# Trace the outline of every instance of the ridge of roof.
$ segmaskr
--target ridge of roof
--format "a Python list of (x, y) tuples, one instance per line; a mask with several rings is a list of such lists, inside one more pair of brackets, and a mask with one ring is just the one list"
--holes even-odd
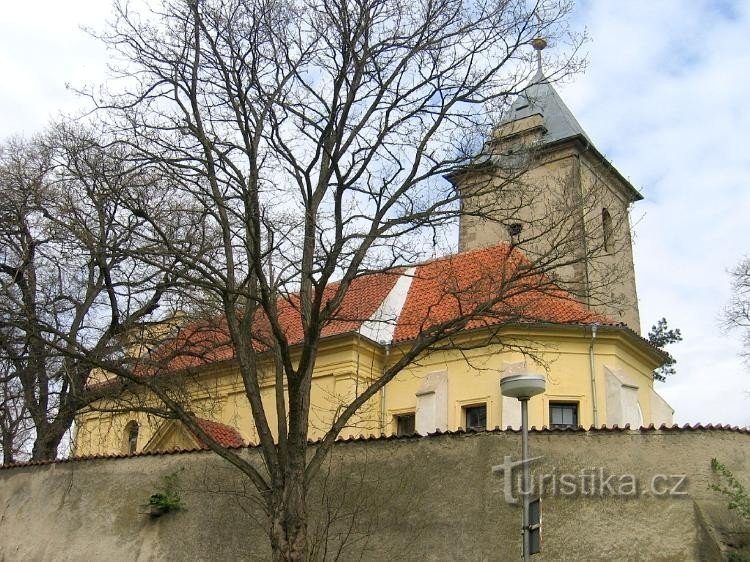
[[(750, 427), (742, 427), (725, 424), (686, 424), (681, 425), (675, 424), (661, 424), (658, 428), (653, 424), (632, 429), (630, 424), (606, 426), (551, 428), (544, 425), (540, 428), (533, 426), (529, 429), (530, 433), (555, 435), (564, 434), (613, 434), (634, 433), (649, 434), (656, 433), (723, 432), (750, 435)], [(335, 443), (339, 444), (428, 439), (432, 439), (449, 436), (465, 436), (495, 434), (521, 434), (521, 429), (496, 426), (492, 429), (484, 430), (466, 429), (460, 428), (456, 430), (436, 430), (425, 435), (415, 434), (401, 436), (381, 434), (360, 435), (337, 439)], [(49, 460), (20, 462), (6, 465), (0, 465), (1, 470), (102, 460), (117, 460), (157, 456), (169, 456), (211, 452), (203, 447), (192, 449), (178, 449), (142, 452), (131, 454), (105, 454), (78, 456)], [(259, 444), (248, 444), (240, 446), (226, 446), (229, 450), (252, 449), (260, 448)], [(308, 440), (308, 445), (314, 446), (323, 440)]]

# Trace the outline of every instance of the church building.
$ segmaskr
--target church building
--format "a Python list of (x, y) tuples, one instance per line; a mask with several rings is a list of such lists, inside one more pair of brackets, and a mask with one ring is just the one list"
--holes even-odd
[[(325, 434), (340, 407), (397, 360), (428, 323), (458, 315), (486, 285), (528, 263), (540, 265), (550, 283), (507, 298), (492, 314), (472, 321), (461, 334), (435, 348), (404, 369), (358, 412), (341, 437), (375, 434), (423, 434), (461, 428), (479, 430), (520, 426), (520, 403), (501, 395), (500, 378), (522, 372), (542, 373), (546, 379), (546, 391), (529, 401), (529, 425), (559, 428), (672, 423), (672, 410), (654, 389), (653, 371), (664, 363), (666, 354), (641, 337), (628, 210), (643, 197), (594, 145), (540, 68), (538, 73), (510, 107), (479, 155), (462, 171), (448, 178), (462, 194), (462, 207), (457, 254), (409, 267), (355, 279), (341, 306), (340, 319), (325, 327), (313, 378), (309, 435), (313, 440)], [(191, 353), (174, 361), (173, 372), (185, 374), (184, 388), (196, 418), (207, 433), (223, 444), (257, 443), (257, 435), (230, 345), (218, 344), (205, 353)], [(87, 455), (202, 447), (201, 441), (178, 422), (137, 413), (100, 411), (96, 406), (77, 418), (74, 455)], [(273, 375), (262, 389), (270, 426), (276, 428)], [(301, 341), (297, 319), (292, 312), (287, 315), (289, 342)], [(107, 384), (105, 376), (94, 384)]]

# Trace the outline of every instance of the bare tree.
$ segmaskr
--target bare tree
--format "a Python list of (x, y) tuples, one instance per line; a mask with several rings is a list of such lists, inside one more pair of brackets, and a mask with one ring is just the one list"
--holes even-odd
[(32, 426), (24, 400), (21, 385), (7, 361), (3, 360), (0, 364), (0, 411), (0, 453), (2, 453), (2, 464), (8, 465), (26, 459), (26, 452), (32, 433)]
[(18, 432), (29, 420), (33, 425), (32, 460), (55, 459), (62, 440), (80, 408), (103, 395), (93, 391), (87, 386), (97, 358), (122, 356), (127, 332), (150, 318), (170, 282), (165, 268), (148, 268), (134, 262), (133, 233), (139, 223), (119, 202), (126, 192), (153, 189), (153, 182), (138, 170), (128, 169), (118, 155), (99, 146), (93, 132), (62, 124), (32, 140), (11, 139), (3, 145), (0, 160), (0, 358), (3, 370), (0, 391), (0, 425), (9, 441), (3, 444), (6, 462), (28, 434)]
[(750, 357), (750, 258), (745, 258), (730, 272), (732, 280), (732, 294), (729, 302), (724, 311), (724, 326), (730, 330), (738, 330), (742, 333), (744, 349), (742, 353), (743, 358), (747, 361)]
[[(555, 241), (545, 246), (526, 239), (535, 254), (530, 262), (511, 243), (504, 256), (466, 286), (443, 279), (458, 312), (447, 318), (417, 318), (408, 347), (336, 411), (334, 420), (311, 455), (307, 447), (312, 379), (324, 328), (347, 318), (343, 305), (359, 279), (419, 262), (435, 254), (463, 212), (459, 182), (470, 182), (470, 196), (483, 203), (472, 206), (472, 216), (503, 224), (538, 206), (543, 189), (525, 189), (522, 176), (536, 156), (532, 145), (496, 161), (486, 156), (497, 148), (485, 143), (507, 102), (531, 76), (530, 41), (538, 34), (560, 43), (567, 37), (566, 20), (571, 7), (567, 0), (422, 1), (405, 3), (395, 0), (271, 2), (260, 0), (163, 1), (152, 13), (136, 14), (127, 4), (116, 3), (113, 25), (102, 37), (122, 63), (116, 89), (94, 97), (112, 140), (130, 165), (162, 179), (157, 197), (146, 190), (123, 190), (116, 202), (139, 227), (128, 231), (134, 243), (118, 253), (138, 261), (137, 271), (160, 271), (181, 300), (187, 317), (199, 313), (176, 338), (165, 337), (160, 348), (128, 362), (82, 348), (74, 335), (51, 329), (61, 340), (52, 347), (66, 357), (105, 369), (118, 385), (145, 388), (159, 400), (130, 404), (141, 411), (178, 418), (209, 447), (243, 472), (256, 487), (263, 501), (274, 560), (303, 560), (309, 555), (306, 492), (342, 429), (402, 369), (431, 350), (455, 347), (454, 337), (491, 317), (520, 322), (536, 316), (527, 294), (561, 295), (559, 270), (589, 261), (603, 248), (578, 243), (587, 216), (578, 191), (566, 190), (559, 201), (544, 200), (549, 212), (531, 236)], [(171, 359), (182, 354), (208, 362), (226, 347), (238, 368), (250, 406), (263, 460), (262, 470), (204, 433), (168, 375), (178, 370)], [(276, 428), (261, 397), (262, 360), (270, 356), (274, 365)], [(579, 61), (572, 56), (555, 61), (547, 76), (555, 80), (577, 69)], [(136, 320), (154, 308), (155, 295), (131, 311)], [(110, 269), (95, 261), (90, 274), (98, 279)], [(115, 313), (105, 335), (123, 331)], [(212, 349), (204, 347), (200, 333), (211, 334)], [(155, 286), (156, 277), (147, 277), (138, 288)], [(480, 346), (498, 339), (491, 330)], [(290, 324), (297, 326), (298, 337), (290, 336)], [(579, 43), (570, 36), (573, 55)], [(586, 207), (601, 214), (601, 205)]]

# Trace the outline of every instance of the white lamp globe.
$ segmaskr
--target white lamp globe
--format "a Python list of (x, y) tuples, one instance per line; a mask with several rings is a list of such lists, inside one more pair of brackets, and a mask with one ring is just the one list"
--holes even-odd
[(501, 391), (502, 395), (519, 399), (528, 399), (533, 396), (543, 393), (545, 390), (545, 377), (540, 374), (535, 374), (525, 373), (521, 374), (508, 376), (501, 379)]

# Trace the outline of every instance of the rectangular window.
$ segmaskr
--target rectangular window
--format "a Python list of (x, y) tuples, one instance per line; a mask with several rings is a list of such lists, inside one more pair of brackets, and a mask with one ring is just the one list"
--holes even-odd
[(464, 408), (465, 418), (465, 426), (467, 429), (482, 430), (482, 431), (487, 429), (487, 411), (486, 404), (480, 404), (482, 405), (469, 406)]
[(395, 416), (396, 429), (396, 433), (398, 436), (413, 435), (415, 432), (415, 413), (409, 413)]
[(578, 403), (550, 403), (550, 427), (578, 427)]

